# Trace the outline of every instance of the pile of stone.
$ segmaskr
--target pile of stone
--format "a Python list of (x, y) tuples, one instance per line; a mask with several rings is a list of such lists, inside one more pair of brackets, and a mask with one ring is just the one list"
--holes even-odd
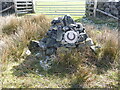
[(89, 38), (85, 31), (85, 29), (82, 25), (81, 23), (77, 23), (68, 15), (63, 16), (65, 17), (60, 17), (56, 18), (51, 22), (51, 26), (47, 33), (46, 33), (45, 37), (38, 41), (36, 41), (32, 40), (29, 45), (28, 47), (32, 54), (34, 54), (39, 60), (40, 58), (40, 62), (41, 68), (42, 66), (44, 70), (48, 70), (50, 67), (54, 59), (56, 54), (57, 48), (61, 47), (70, 48), (76, 48), (83, 47), (87, 45), (88, 47), (89, 45), (91, 49), (95, 51), (95, 47), (91, 38)]
[(99, 9), (108, 13), (117, 17), (118, 17), (118, 13), (120, 13), (117, 11), (120, 11), (120, 6), (118, 2), (98, 2), (97, 7)]

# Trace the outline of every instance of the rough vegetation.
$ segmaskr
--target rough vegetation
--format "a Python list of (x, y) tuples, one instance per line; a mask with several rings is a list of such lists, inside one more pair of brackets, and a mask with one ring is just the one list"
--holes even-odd
[(4, 20), (9, 19), (7, 23), (1, 24), (0, 29), (1, 29), (3, 33), (0, 38), (0, 58), (1, 70), (2, 74), (0, 78), (2, 82), (2, 88), (79, 88), (118, 88), (118, 84), (119, 78), (118, 73), (119, 61), (118, 57), (119, 53), (118, 48), (118, 34), (117, 30), (110, 30), (110, 29), (106, 27), (99, 29), (98, 29), (94, 26), (89, 24), (85, 24), (86, 31), (96, 44), (100, 45), (102, 48), (95, 53), (94, 53), (87, 47), (75, 49), (61, 48), (58, 49), (56, 59), (52, 67), (49, 71), (45, 71), (40, 67), (38, 58), (36, 58), (32, 55), (27, 56), (26, 54), (27, 46), (29, 42), (29, 41), (34, 39), (37, 40), (42, 38), (47, 30), (49, 29), (50, 25), (50, 19), (49, 19), (43, 15), (37, 15), (39, 16), (34, 16), (14, 17), (13, 19), (13, 16), (5, 19), (1, 18), (1, 22), (4, 22)]

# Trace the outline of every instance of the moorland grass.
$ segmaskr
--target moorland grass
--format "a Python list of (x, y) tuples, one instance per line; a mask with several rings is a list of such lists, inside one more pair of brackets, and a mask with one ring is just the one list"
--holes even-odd
[[(95, 87), (102, 88), (116, 88), (118, 84), (118, 35), (117, 31), (112, 31), (108, 28), (104, 28), (104, 29), (98, 31), (94, 26), (90, 25), (86, 25), (85, 27), (88, 34), (93, 40), (96, 44), (101, 46), (101, 48), (96, 54), (92, 52), (90, 48), (88, 47), (74, 49), (60, 48), (58, 49), (57, 54), (56, 60), (53, 64), (51, 69), (47, 71), (45, 71), (41, 68), (39, 64), (39, 60), (34, 57), (33, 55), (27, 56), (23, 54), (24, 50), (26, 50), (27, 46), (31, 40), (35, 39), (36, 40), (42, 39), (50, 26), (50, 19), (43, 15), (39, 15), (35, 16), (25, 16), (20, 18), (20, 21), (17, 21), (18, 25), (14, 24), (10, 24), (11, 22), (7, 23), (3, 26), (1, 26), (2, 29), (9, 26), (11, 30), (9, 34), (5, 33), (2, 35), (1, 40), (5, 43), (2, 48), (1, 60), (2, 66), (1, 68), (2, 74), (1, 78), (2, 82), (2, 87), (5, 88), (48, 88), (46, 87), (53, 88), (78, 88), (76, 87), (83, 88), (97, 88)], [(13, 29), (17, 29), (15, 33), (11, 33)], [(14, 20), (18, 20), (15, 16), (16, 19), (11, 19)], [(6, 31), (8, 30), (10, 29), (6, 29)]]

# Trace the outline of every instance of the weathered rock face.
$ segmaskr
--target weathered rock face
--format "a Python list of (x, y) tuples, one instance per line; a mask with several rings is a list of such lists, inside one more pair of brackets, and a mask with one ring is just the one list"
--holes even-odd
[[(85, 28), (81, 25), (83, 24), (74, 22), (74, 20), (68, 15), (63, 16), (65, 17), (59, 17), (54, 19), (51, 23), (52, 24), (50, 28), (46, 34), (44, 38), (38, 41), (31, 41), (28, 47), (32, 54), (33, 54), (38, 58), (40, 59), (40, 63), (41, 67), (43, 67), (46, 71), (48, 67), (49, 68), (50, 68), (51, 62), (55, 56), (56, 54), (57, 48), (61, 47), (74, 48), (72, 47), (76, 48), (81, 47), (88, 45), (89, 46), (93, 46), (94, 45), (92, 41), (88, 36), (85, 31)], [(94, 50), (93, 47), (90, 48)]]
[(118, 17), (118, 12), (120, 11), (120, 7), (119, 9), (120, 5), (119, 2), (98, 2), (97, 6), (98, 4), (97, 8), (104, 11), (117, 17)]

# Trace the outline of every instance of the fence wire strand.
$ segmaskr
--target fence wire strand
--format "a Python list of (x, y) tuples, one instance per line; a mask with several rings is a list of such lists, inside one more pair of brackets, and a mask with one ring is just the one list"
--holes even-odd
[(12, 8), (13, 7), (15, 6), (13, 5), (9, 6), (11, 7), (5, 8), (5, 9), (0, 11), (0, 13), (4, 12)]

